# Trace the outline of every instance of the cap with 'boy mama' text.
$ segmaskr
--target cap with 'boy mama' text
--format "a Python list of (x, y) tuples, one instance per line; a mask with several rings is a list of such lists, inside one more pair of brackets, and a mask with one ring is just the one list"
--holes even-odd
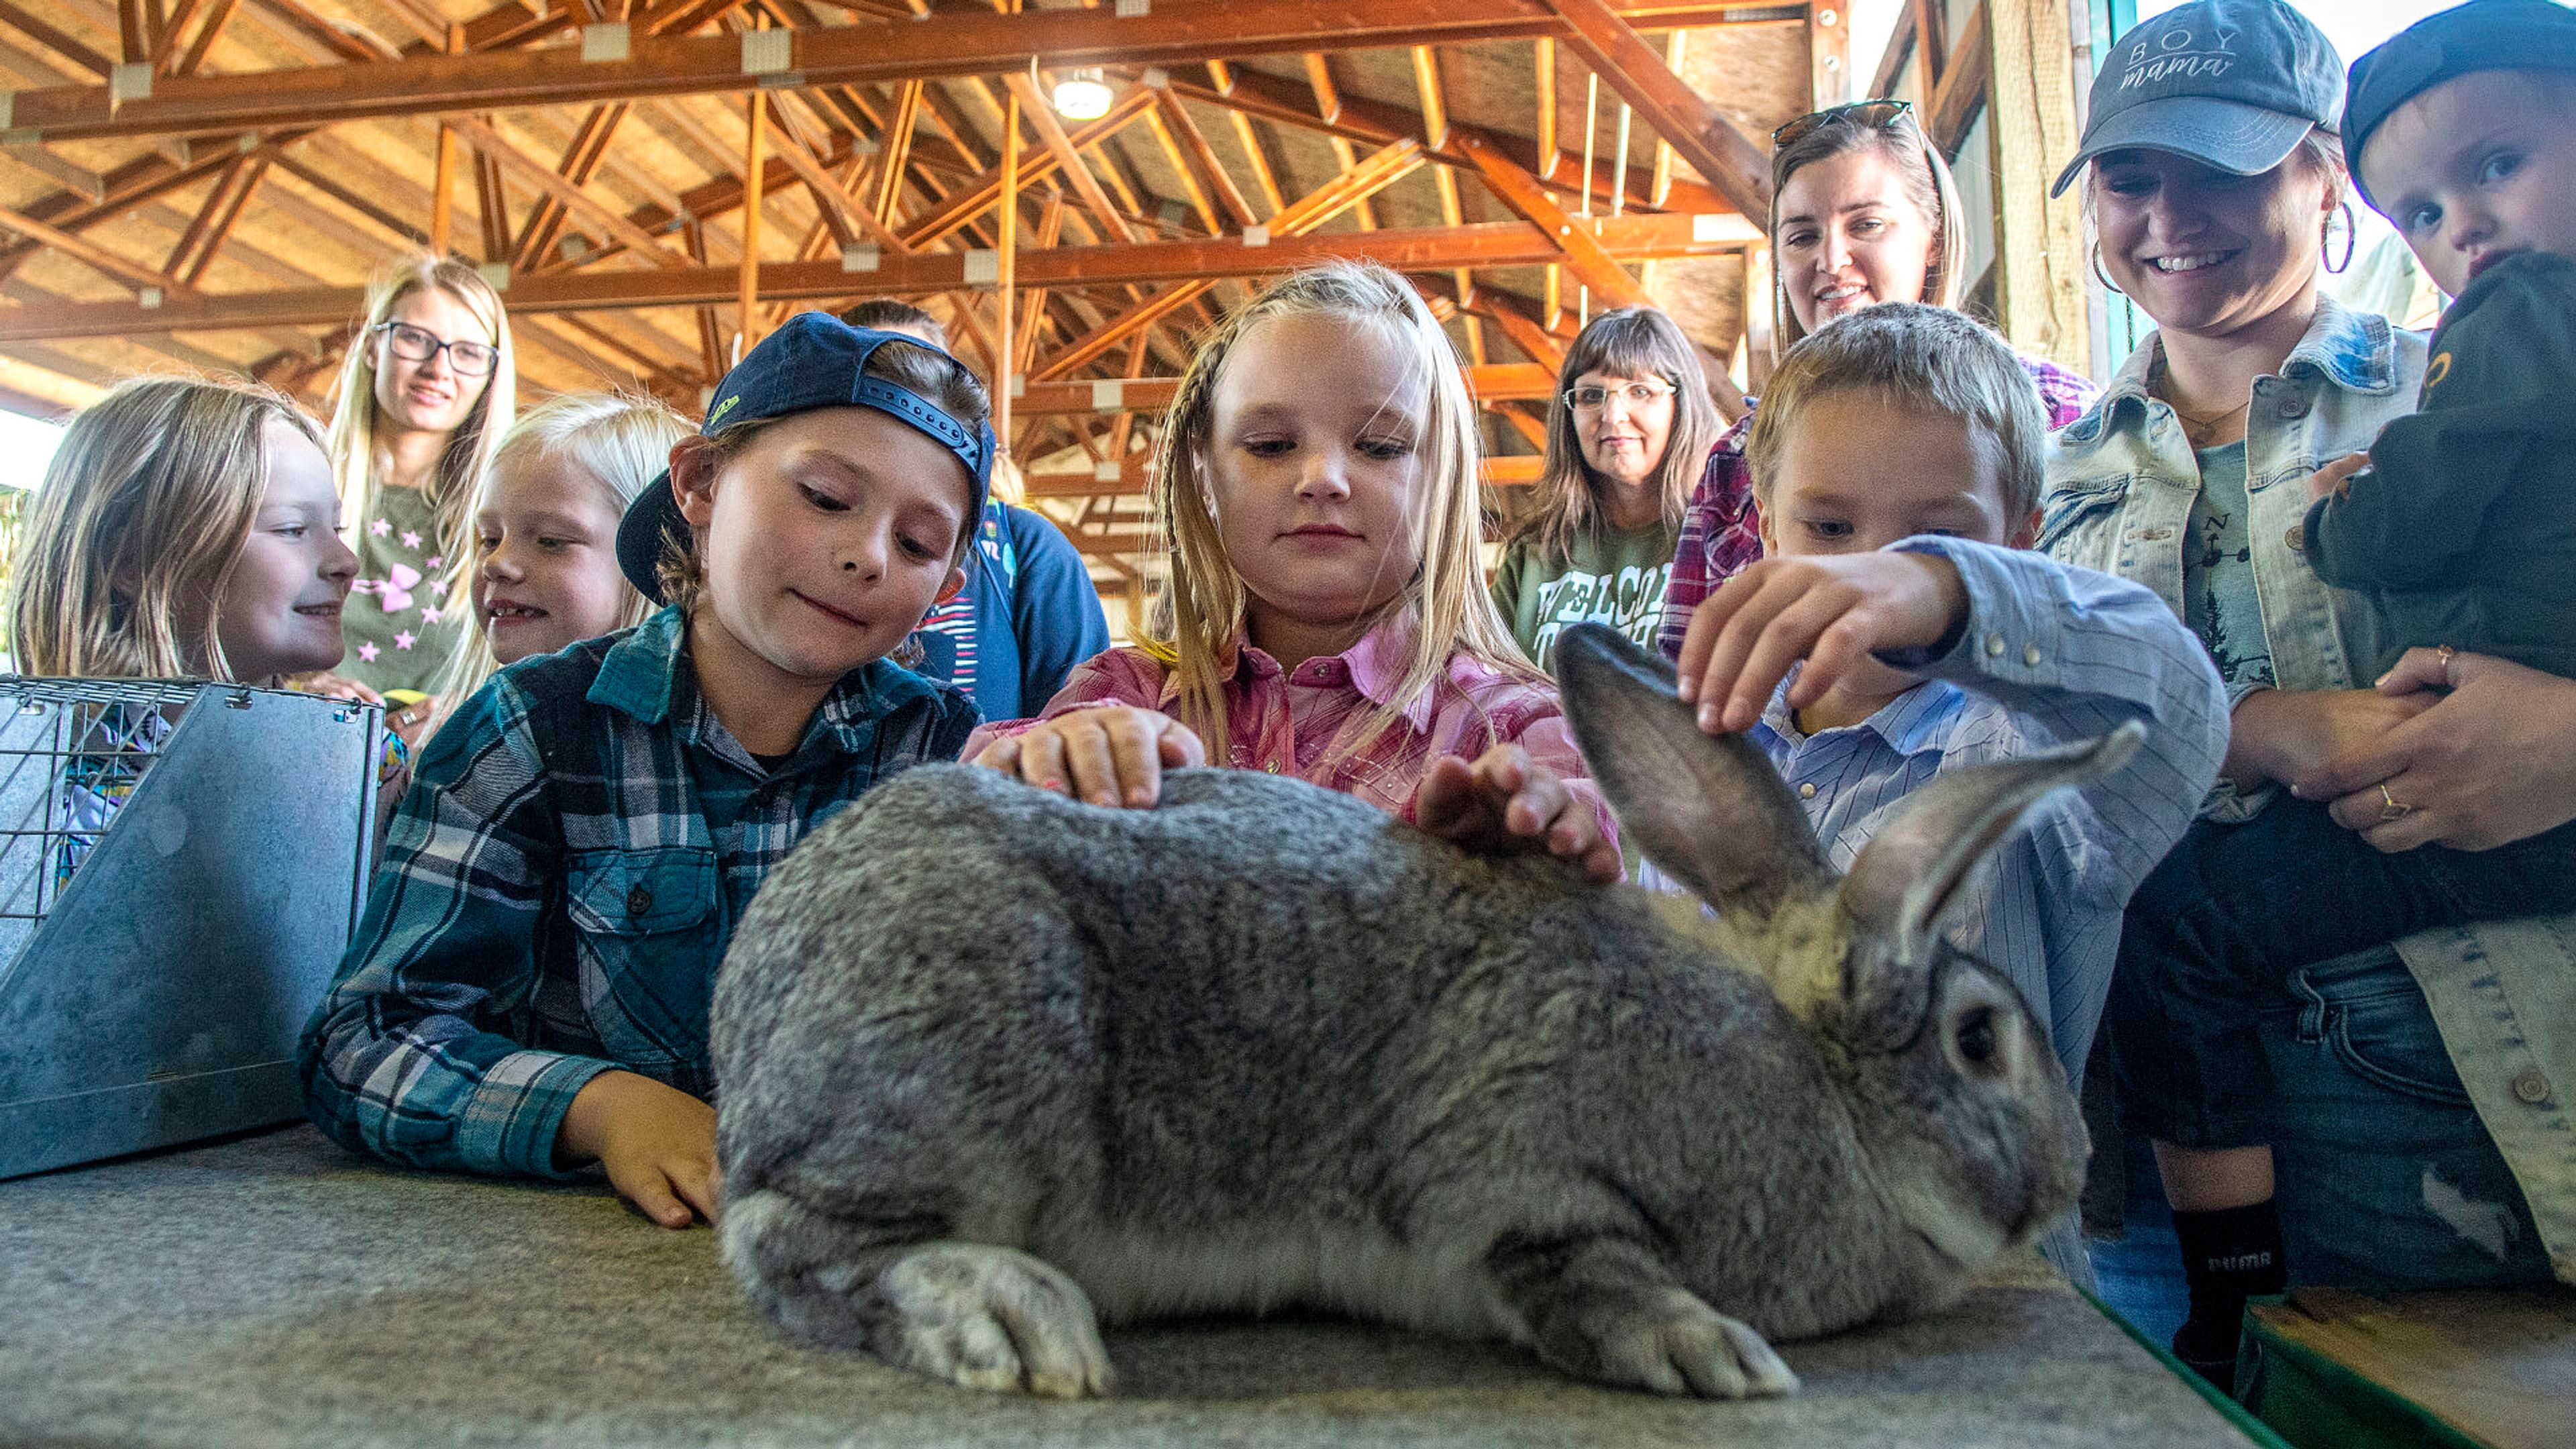
[(2049, 194), (2060, 195), (2095, 157), (2120, 149), (2147, 149), (2178, 154), (2236, 175), (2257, 175), (2282, 163), (2314, 127), (2333, 131), (2343, 107), (2345, 78), (2340, 57), (2315, 25), (2280, 0), (2196, 0), (2121, 33), (2090, 92), (2089, 114), (2079, 150), (2057, 177)]
[(2472, 0), (2420, 21), (2364, 55), (2352, 65), (2342, 132), (2348, 168), (2365, 201), (2377, 207), (2361, 180), (2360, 159), (2372, 134), (2399, 106), (2439, 84), (2480, 70), (2576, 70), (2576, 11), (2547, 0)]
[[(962, 526), (971, 530), (983, 510), (997, 438), (988, 423), (972, 427), (904, 386), (864, 372), (868, 356), (887, 342), (926, 347), (918, 338), (896, 333), (856, 328), (825, 312), (809, 311), (794, 316), (758, 344), (725, 375), (700, 431), (710, 438), (746, 423), (829, 407), (861, 406), (887, 413), (946, 447), (966, 469), (973, 485)], [(633, 499), (621, 521), (615, 546), (621, 571), (640, 592), (657, 604), (665, 602), (658, 569), (668, 538), (686, 534), (667, 469)]]

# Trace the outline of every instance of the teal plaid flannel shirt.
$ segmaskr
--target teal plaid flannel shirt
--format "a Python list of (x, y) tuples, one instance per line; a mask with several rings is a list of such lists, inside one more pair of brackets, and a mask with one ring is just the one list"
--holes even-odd
[(711, 1099), (707, 1012), (715, 973), (734, 927), (767, 873), (811, 830), (880, 780), (919, 761), (955, 759), (977, 717), (965, 696), (880, 660), (843, 678), (826, 698), (797, 748), (775, 771), (764, 770), (712, 714), (686, 662), (681, 614), (667, 609), (635, 629), (506, 668), (466, 702), (434, 737), (394, 820), (361, 924), (299, 1046), (308, 1113), (325, 1132), (352, 1149), (417, 1166), (561, 1178), (554, 1143), (571, 1098), (598, 1073), (622, 1067)]

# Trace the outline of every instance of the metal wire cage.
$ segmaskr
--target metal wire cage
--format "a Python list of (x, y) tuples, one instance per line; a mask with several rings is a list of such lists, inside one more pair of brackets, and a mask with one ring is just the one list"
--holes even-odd
[(327, 984), (358, 915), (372, 858), (381, 716), (376, 707), (222, 683), (0, 678), (0, 1178), (294, 1118), (301, 1108), (292, 1062), (295, 1036)]

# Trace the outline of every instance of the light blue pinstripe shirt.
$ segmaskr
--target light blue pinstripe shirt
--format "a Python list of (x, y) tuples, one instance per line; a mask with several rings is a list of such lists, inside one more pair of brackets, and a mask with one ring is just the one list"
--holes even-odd
[(1999, 761), (2107, 733), (2129, 719), (2147, 724), (2146, 743), (2125, 767), (2088, 787), (2052, 796), (1974, 883), (1947, 923), (1949, 939), (2007, 972), (2048, 1027), (2071, 1084), (2077, 1082), (2105, 1001), (2127, 898), (2186, 829), (2220, 769), (2229, 737), (2224, 688), (2197, 638), (2150, 589), (2108, 575), (2057, 563), (2044, 554), (1928, 535), (1900, 541), (1891, 550), (1939, 554), (1956, 565), (1969, 600), (1967, 626), (1955, 647), (1941, 658), (1881, 656), (1927, 678), (1860, 724), (1808, 736), (1798, 731), (1781, 691), (1752, 731), (1803, 803), (1833, 866), (1844, 871), (1897, 803), (1941, 770)]

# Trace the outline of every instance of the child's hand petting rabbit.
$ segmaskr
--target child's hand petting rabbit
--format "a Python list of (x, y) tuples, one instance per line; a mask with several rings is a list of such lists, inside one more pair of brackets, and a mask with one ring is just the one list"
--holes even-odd
[(1710, 733), (1743, 731), (1758, 721), (1781, 680), (1803, 660), (1804, 666), (1787, 699), (1791, 709), (1810, 708), (1873, 653), (1938, 646), (1964, 626), (1968, 600), (1955, 565), (1933, 554), (1874, 552), (1765, 558), (1742, 571), (1696, 608), (1688, 626), (1678, 664), (1678, 697), (1699, 704), (1699, 728)]
[(1206, 749), (1194, 731), (1169, 716), (1136, 706), (1106, 705), (1076, 710), (1040, 723), (1017, 735), (994, 741), (970, 763), (1002, 771), (1051, 792), (1105, 807), (1149, 808), (1159, 801), (1163, 769), (1205, 765)]
[(1603, 837), (1595, 811), (1517, 744), (1496, 744), (1473, 762), (1452, 755), (1435, 760), (1416, 791), (1414, 822), (1426, 832), (1482, 855), (1541, 850), (1581, 866), (1592, 881), (1605, 882), (1619, 878), (1622, 863), (1617, 846)]

